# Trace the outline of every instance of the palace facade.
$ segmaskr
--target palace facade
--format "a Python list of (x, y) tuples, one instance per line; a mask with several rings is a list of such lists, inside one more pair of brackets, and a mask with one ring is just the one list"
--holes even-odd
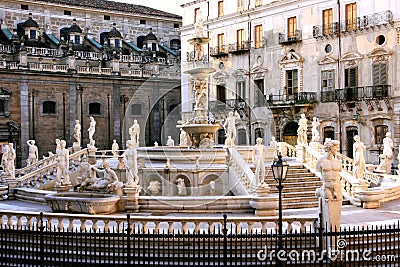
[(137, 120), (141, 127), (140, 144), (145, 145), (152, 144), (156, 141), (162, 144), (169, 134), (177, 138), (178, 132), (175, 126), (180, 114), (180, 35), (181, 17), (176, 15), (142, 6), (101, 0), (76, 1), (72, 0), (45, 0), (23, 1), (4, 0), (0, 5), (0, 142), (4, 144), (12, 142), (16, 148), (19, 166), (23, 165), (27, 155), (27, 140), (35, 139), (41, 156), (55, 150), (55, 138), (65, 139), (70, 147), (74, 141), (73, 132), (76, 120), (80, 120), (82, 127), (82, 145), (86, 146), (88, 140), (89, 116), (94, 117), (97, 123), (95, 136), (96, 147), (103, 149), (111, 149), (112, 140), (116, 139), (121, 149), (125, 147), (124, 140), (133, 121)]
[[(209, 107), (212, 118), (223, 121), (228, 109), (237, 111), (242, 118), (237, 124), (238, 144), (254, 145), (256, 137), (263, 137), (266, 145), (274, 135), (277, 140), (296, 144), (298, 123), (301, 113), (305, 114), (308, 121), (308, 141), (310, 141), (313, 116), (320, 120), (320, 143), (326, 138), (340, 140), (342, 153), (352, 158), (354, 135), (360, 135), (367, 148), (366, 157), (367, 162), (378, 163), (378, 156), (382, 151), (382, 142), (386, 132), (391, 132), (397, 154), (400, 141), (400, 87), (400, 60), (398, 50), (400, 46), (400, 2), (395, 0), (376, 1), (372, 0), (277, 0), (198, 0), (184, 3), (183, 25), (181, 29), (181, 40), (184, 45), (193, 35), (195, 22), (202, 19), (204, 29), (211, 39), (206, 52), (206, 64), (212, 64), (216, 70), (210, 77), (210, 96)], [(184, 74), (182, 85), (183, 116), (190, 117), (193, 98), (193, 92), (188, 79)], [(189, 65), (194, 62), (192, 46), (182, 45), (182, 61)], [(220, 130), (217, 142), (224, 143), (224, 131)]]

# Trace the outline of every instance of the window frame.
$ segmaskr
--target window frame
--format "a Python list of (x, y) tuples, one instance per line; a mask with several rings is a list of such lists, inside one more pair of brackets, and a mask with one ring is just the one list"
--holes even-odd
[(383, 139), (385, 138), (385, 134), (389, 131), (389, 127), (388, 126), (383, 124), (379, 124), (374, 127), (374, 130), (375, 144), (378, 144), (379, 140), (381, 145), (383, 144)]
[(334, 9), (330, 8), (322, 11), (322, 16), (323, 34), (325, 35), (332, 34), (333, 32), (333, 10)]
[[(97, 101), (91, 101), (93, 102), (89, 102), (87, 108), (87, 114), (90, 116), (103, 116), (103, 104), (101, 102)], [(99, 113), (91, 113), (91, 107), (94, 105), (99, 105)]]
[(218, 1), (217, 6), (217, 16), (220, 17), (224, 16), (224, 1), (222, 0), (223, 1)]
[(346, 26), (346, 30), (348, 31), (355, 30), (357, 26), (357, 4), (358, 3), (354, 2), (345, 5), (345, 12)]
[[(41, 106), (40, 113), (43, 116), (54, 116), (58, 115), (58, 104), (56, 100), (52, 99), (44, 99), (39, 102), (41, 102), (40, 105)], [(50, 104), (50, 103), (54, 105), (52, 108), (52, 111), (48, 111), (49, 106), (46, 105)]]
[[(335, 71), (334, 69), (330, 69), (328, 70), (321, 70), (321, 91), (331, 91), (335, 89)], [(330, 80), (331, 82), (331, 87), (329, 84)], [(325, 85), (324, 86), (324, 81), (327, 84)], [(325, 74), (327, 75), (324, 75)]]
[(263, 25), (261, 24), (254, 26), (254, 38), (255, 48), (259, 48), (263, 47), (263, 41), (262, 43), (263, 37)]
[(290, 16), (287, 20), (287, 32), (288, 40), (295, 38), (296, 38), (297, 24), (297, 17), (295, 16), (291, 17)]
[[(292, 96), (297, 94), (298, 93), (299, 85), (299, 70), (297, 69), (289, 69), (291, 70), (286, 70), (286, 92), (288, 96)], [(292, 86), (289, 86), (289, 84), (291, 81)], [(291, 74), (289, 75), (289, 72)]]

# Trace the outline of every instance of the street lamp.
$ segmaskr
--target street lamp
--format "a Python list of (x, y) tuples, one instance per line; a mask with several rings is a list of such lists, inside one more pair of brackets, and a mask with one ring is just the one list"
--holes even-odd
[(280, 152), (278, 155), (278, 160), (275, 160), (271, 166), (273, 174), (274, 180), (278, 183), (276, 187), (277, 187), (279, 194), (279, 208), (278, 229), (279, 233), (278, 234), (278, 251), (276, 254), (276, 262), (277, 266), (283, 266), (282, 261), (277, 256), (282, 254), (278, 253), (283, 249), (282, 238), (282, 191), (283, 187), (282, 183), (286, 178), (288, 168), (288, 164), (284, 161), (282, 160), (282, 156)]

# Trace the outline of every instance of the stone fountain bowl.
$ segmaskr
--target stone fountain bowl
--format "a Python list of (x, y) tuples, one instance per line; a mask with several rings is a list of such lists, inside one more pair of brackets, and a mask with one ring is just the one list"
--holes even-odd
[(53, 211), (54, 212), (68, 212), (75, 213), (98, 214), (109, 214), (117, 211), (117, 203), (120, 198), (118, 195), (95, 193), (73, 192), (64, 192), (60, 193), (57, 193), (44, 196), (44, 198)]
[(197, 134), (208, 133), (210, 132), (215, 133), (218, 129), (222, 128), (222, 126), (218, 124), (185, 124), (183, 125), (179, 125), (176, 127), (181, 128), (185, 131), (185, 132), (193, 134)]

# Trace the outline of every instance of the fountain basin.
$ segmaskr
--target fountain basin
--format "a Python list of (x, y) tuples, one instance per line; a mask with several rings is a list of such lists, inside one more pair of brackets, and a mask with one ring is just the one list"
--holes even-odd
[(177, 127), (182, 129), (187, 133), (189, 134), (189, 137), (193, 147), (198, 148), (201, 141), (208, 133), (210, 133), (214, 134), (217, 130), (221, 128), (222, 126), (218, 124), (204, 124), (198, 123), (200, 124), (190, 124), (178, 125)]
[(76, 213), (99, 214), (107, 214), (112, 213), (117, 211), (117, 203), (120, 198), (118, 195), (114, 195), (97, 193), (66, 192), (65, 192), (61, 193), (57, 193), (44, 196), (44, 198), (53, 211), (54, 212), (67, 212)]

